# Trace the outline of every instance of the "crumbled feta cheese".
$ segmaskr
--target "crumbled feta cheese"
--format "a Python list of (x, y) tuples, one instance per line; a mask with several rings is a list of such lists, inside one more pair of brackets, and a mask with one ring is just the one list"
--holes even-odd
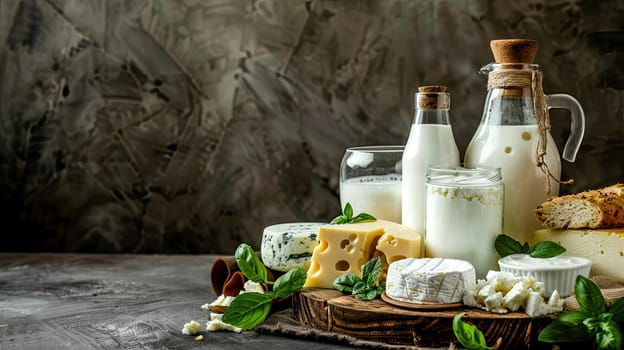
[(503, 295), (501, 292), (497, 292), (493, 294), (492, 294), (485, 299), (485, 306), (487, 311), (492, 311), (496, 309), (501, 309), (503, 301)]
[(201, 309), (208, 311), (210, 308), (210, 306), (229, 306), (231, 303), (235, 298), (236, 297), (230, 296), (220, 295), (216, 300), (210, 303), (207, 303), (201, 306)]
[(185, 335), (195, 335), (200, 332), (201, 329), (201, 325), (197, 322), (193, 320), (191, 322), (184, 324), (184, 326), (181, 332)]
[(223, 314), (211, 313), (211, 320), (206, 323), (207, 331), (215, 331), (224, 330), (231, 331), (239, 333), (242, 332), (242, 329), (229, 324), (225, 323), (221, 320)]
[(564, 300), (561, 298), (556, 290), (555, 289), (548, 300), (547, 304), (553, 311), (554, 312), (559, 312), (563, 311), (563, 308)]
[(263, 286), (259, 283), (254, 282), (250, 280), (249, 280), (244, 283), (244, 287), (242, 292), (241, 290), (241, 293), (248, 292), (252, 292), (265, 293)]
[(517, 311), (521, 307), (528, 296), (529, 290), (527, 287), (527, 283), (521, 283), (516, 283), (506, 295), (503, 299), (503, 306), (512, 311)]
[(509, 272), (489, 271), (485, 280), (478, 280), (475, 289), (466, 291), (463, 298), (464, 304), (473, 307), (478, 307), (494, 313), (505, 313), (509, 311), (517, 311), (522, 307), (528, 315), (534, 317), (562, 311), (563, 309), (563, 301), (555, 290), (546, 304), (543, 297), (544, 291), (544, 286), (543, 282), (535, 281), (533, 277), (525, 276), (516, 276)]

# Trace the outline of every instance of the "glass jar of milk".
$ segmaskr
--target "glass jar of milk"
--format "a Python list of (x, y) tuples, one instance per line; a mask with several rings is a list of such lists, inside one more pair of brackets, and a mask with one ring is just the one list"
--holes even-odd
[(475, 168), (449, 167), (429, 167), (426, 179), (426, 226), (425, 253), (427, 257), (452, 258), (466, 260), (474, 265), (478, 278), (484, 278), (489, 270), (497, 268), (497, 258), (494, 246), (495, 237), (502, 232), (504, 191), (500, 168), (479, 167)]
[(442, 165), (451, 167), (459, 166), (459, 153), (451, 127), (449, 111), (450, 107), (450, 94), (446, 92), (446, 86), (420, 86), (415, 97), (415, 106), (416, 112), (403, 155), (402, 209), (402, 224), (414, 229), (424, 236), (425, 232), (425, 179), (428, 167), (434, 165)]

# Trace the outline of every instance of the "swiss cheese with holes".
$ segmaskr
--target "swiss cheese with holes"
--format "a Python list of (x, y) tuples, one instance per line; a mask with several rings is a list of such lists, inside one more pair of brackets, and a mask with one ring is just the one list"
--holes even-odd
[(389, 263), (408, 257), (417, 258), (421, 257), (422, 245), (422, 237), (417, 231), (397, 223), (381, 220), (372, 222), (321, 226), (318, 230), (317, 235), (318, 245), (314, 248), (304, 287), (332, 288), (332, 282), (338, 277), (346, 273), (352, 273), (361, 277), (361, 267), (373, 257), (380, 256), (382, 260), (382, 265), (385, 272)]

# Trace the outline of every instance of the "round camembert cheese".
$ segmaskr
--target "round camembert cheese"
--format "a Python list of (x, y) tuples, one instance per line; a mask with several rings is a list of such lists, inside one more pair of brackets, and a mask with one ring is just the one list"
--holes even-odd
[(286, 272), (296, 267), (302, 267), (307, 269), (313, 251), (317, 244), (317, 234), (318, 228), (327, 223), (300, 222), (271, 225), (265, 228), (263, 234), (261, 246), (261, 257), (264, 264), (268, 267), (274, 270)]
[(386, 285), (386, 292), (387, 296), (398, 301), (425, 304), (448, 304), (461, 302), (465, 289), (474, 289), (476, 282), (476, 275), (474, 266), (467, 261), (454, 259), (432, 258), (408, 258), (391, 263), (388, 270)]

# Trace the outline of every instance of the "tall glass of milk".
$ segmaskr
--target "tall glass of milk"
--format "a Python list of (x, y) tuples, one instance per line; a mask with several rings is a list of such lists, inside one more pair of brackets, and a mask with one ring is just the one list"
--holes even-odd
[(372, 146), (352, 147), (347, 149), (342, 160), (340, 168), (340, 199), (342, 209), (349, 202), (353, 208), (354, 214), (367, 213), (379, 219), (401, 223), (401, 192), (402, 168), (401, 164), (404, 146), (385, 145), (383, 146)]
[(502, 232), (503, 218), (504, 186), (502, 180), (500, 168), (479, 167), (475, 168), (449, 167), (429, 167), (426, 181), (426, 224), (425, 253), (427, 257), (455, 258), (468, 261), (474, 265), (478, 278), (484, 278), (489, 270), (497, 268), (497, 258), (494, 245), (495, 237)]

